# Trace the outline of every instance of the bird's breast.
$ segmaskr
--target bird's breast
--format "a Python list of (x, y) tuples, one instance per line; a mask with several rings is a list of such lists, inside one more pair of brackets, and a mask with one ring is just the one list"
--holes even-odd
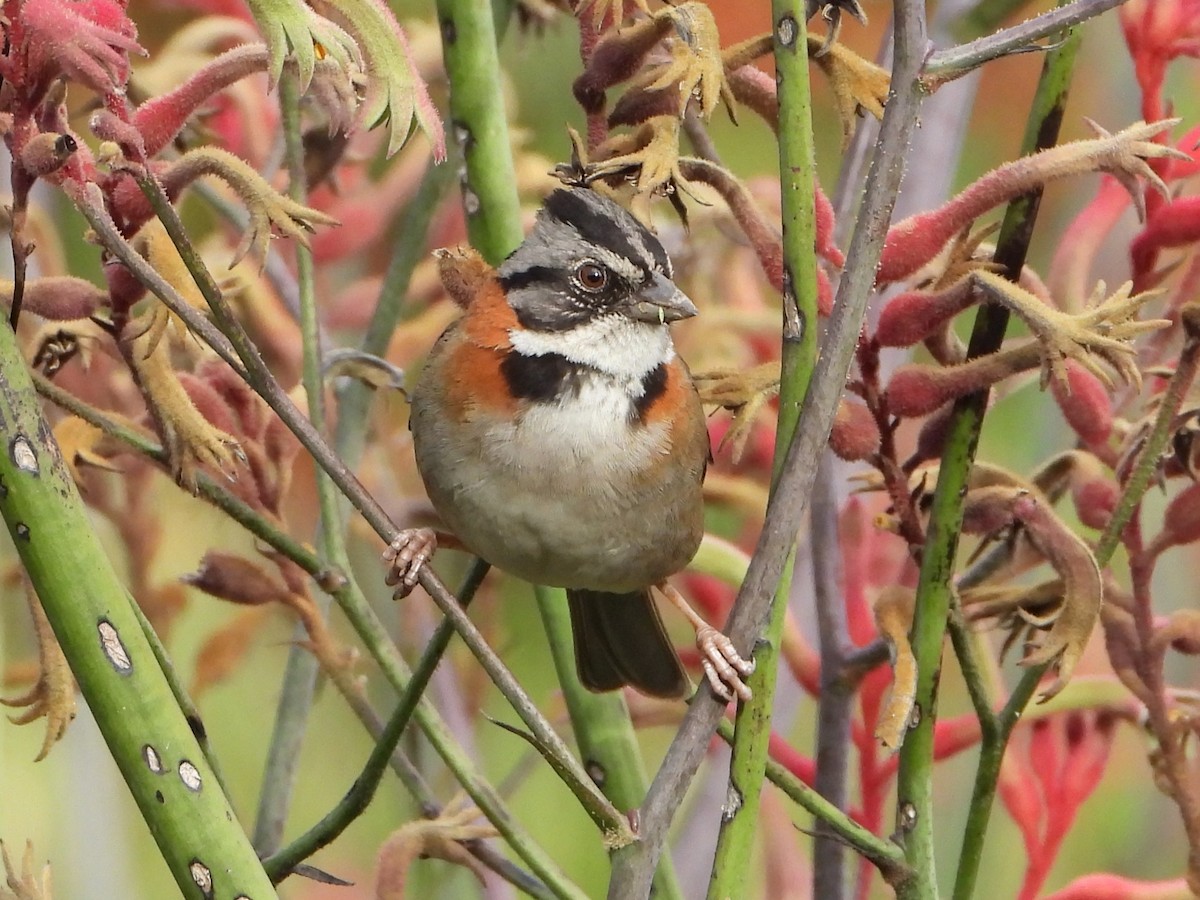
[[(413, 433), (418, 465), (436, 509), (467, 546), (494, 565), (532, 581), (562, 586), (629, 591), (666, 577), (686, 565), (697, 548), (702, 530), (701, 484), (704, 460), (685, 459), (677, 440), (680, 424), (663, 415), (642, 416), (628, 385), (596, 372), (573, 373), (569, 384), (551, 399), (522, 400), (514, 409), (475, 393), (478, 403), (463, 402), (457, 415), (444, 415), (419, 386), (413, 401)], [(690, 427), (704, 429), (702, 417)]]

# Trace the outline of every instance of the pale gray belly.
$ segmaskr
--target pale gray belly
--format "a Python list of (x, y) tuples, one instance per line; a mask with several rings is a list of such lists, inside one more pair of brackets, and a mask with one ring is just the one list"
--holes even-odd
[[(534, 583), (610, 591), (633, 591), (682, 570), (697, 550), (702, 533), (701, 473), (692, 462), (662, 459), (672, 453), (662, 430), (629, 425), (626, 415), (604, 407), (611, 398), (585, 395), (565, 408), (534, 407), (517, 424), (492, 421), (446, 422), (414, 402), (414, 416), (424, 419), (413, 431), (417, 462), (438, 513), (468, 548), (499, 568)], [(662, 479), (633, 479), (633, 471), (649, 464), (661, 465)]]

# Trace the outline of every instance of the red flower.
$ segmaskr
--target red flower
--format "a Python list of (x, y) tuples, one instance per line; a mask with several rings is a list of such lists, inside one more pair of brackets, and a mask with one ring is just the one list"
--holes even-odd
[(1143, 94), (1143, 117), (1149, 122), (1165, 116), (1161, 98), (1165, 69), (1170, 62), (1180, 56), (1200, 57), (1200, 0), (1130, 0), (1120, 8), (1119, 15), (1125, 38), (1135, 65), (1135, 74)]

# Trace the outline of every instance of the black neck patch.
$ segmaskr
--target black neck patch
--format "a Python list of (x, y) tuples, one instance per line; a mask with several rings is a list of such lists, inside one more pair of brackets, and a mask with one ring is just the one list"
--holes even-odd
[[(500, 371), (514, 399), (537, 403), (551, 403), (569, 395), (578, 395), (583, 379), (589, 375), (605, 377), (601, 372), (581, 363), (574, 362), (559, 354), (526, 355), (511, 349), (505, 355), (500, 365)], [(667, 363), (661, 363), (642, 378), (642, 394), (636, 398), (630, 397), (629, 422), (644, 424), (648, 411), (665, 392), (668, 378)]]
[(668, 372), (666, 363), (661, 363), (644, 377), (642, 382), (643, 394), (633, 402), (633, 418), (644, 424), (647, 412), (664, 393), (666, 388)]
[(557, 399), (567, 392), (578, 393), (581, 367), (558, 354), (528, 355), (512, 350), (507, 353), (500, 365), (500, 370), (514, 398), (536, 402), (549, 402)]

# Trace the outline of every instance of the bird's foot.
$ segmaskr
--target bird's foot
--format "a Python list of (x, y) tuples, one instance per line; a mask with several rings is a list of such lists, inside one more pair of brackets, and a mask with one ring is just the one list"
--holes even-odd
[(733, 701), (735, 693), (740, 701), (747, 702), (752, 698), (752, 691), (743, 679), (748, 677), (755, 670), (755, 661), (742, 658), (735, 648), (730, 638), (710, 625), (705, 624), (697, 628), (696, 644), (701, 653), (701, 665), (707, 679), (714, 692), (727, 702)]
[(423, 565), (431, 559), (437, 549), (438, 541), (435, 532), (429, 528), (415, 528), (401, 530), (381, 555), (388, 568), (384, 582), (390, 586), (397, 586), (393, 599), (400, 599), (408, 595), (417, 584), (420, 571)]

